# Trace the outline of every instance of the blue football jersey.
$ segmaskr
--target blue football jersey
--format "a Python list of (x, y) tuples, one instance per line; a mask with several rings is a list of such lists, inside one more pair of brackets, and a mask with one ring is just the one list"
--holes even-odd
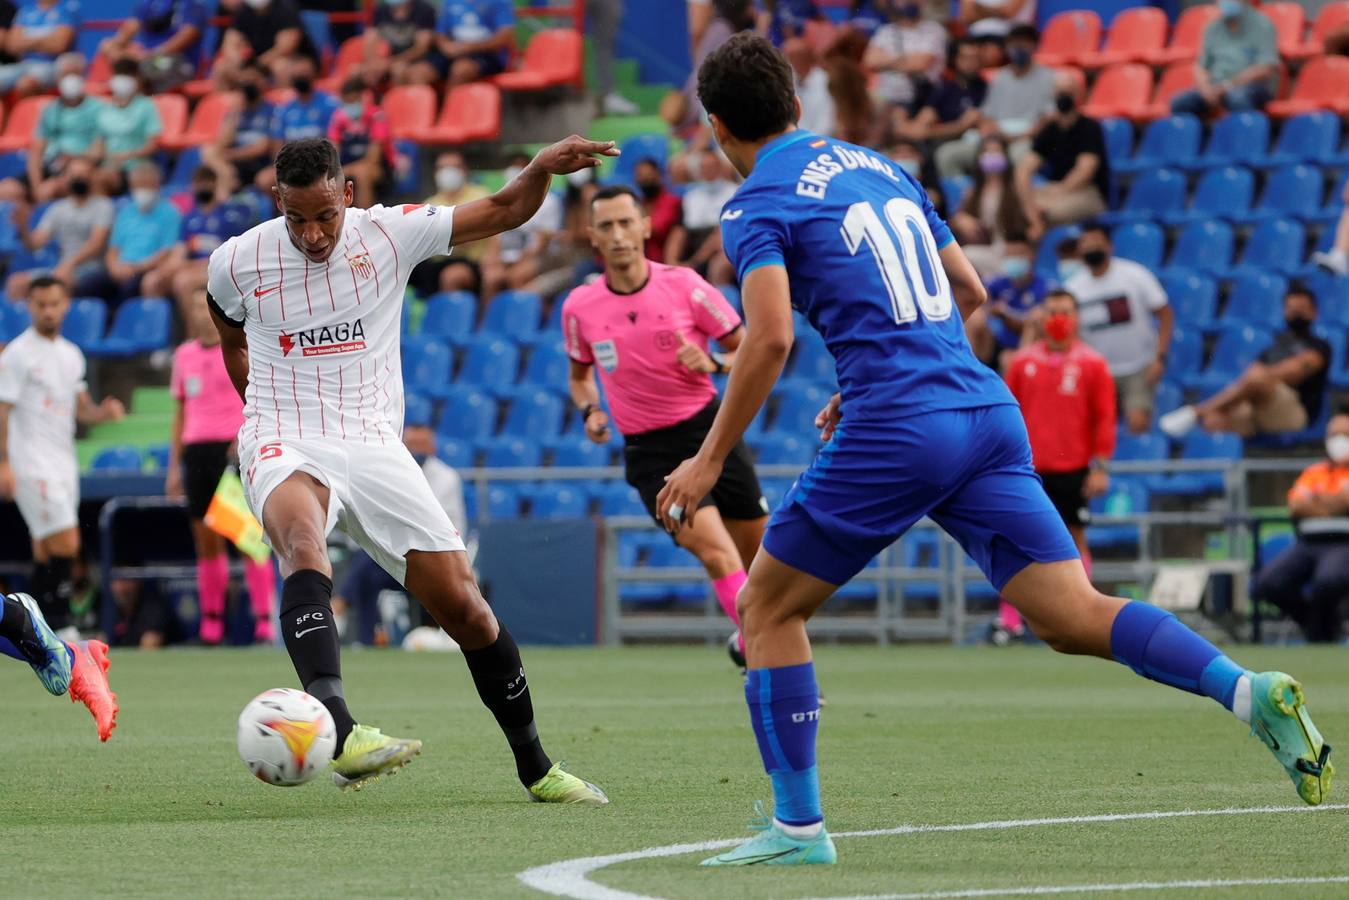
[(881, 421), (933, 411), (1016, 403), (999, 376), (973, 356), (938, 251), (954, 239), (920, 185), (890, 161), (869, 149), (798, 130), (785, 134), (761, 149), (754, 170), (723, 209), (721, 222), (725, 250), (742, 283), (748, 272), (765, 265), (784, 265), (789, 276), (793, 305), (820, 332), (835, 361), (847, 421)]
[(252, 215), (247, 207), (240, 203), (224, 202), (208, 212), (195, 205), (183, 218), (181, 228), (181, 238), (187, 249), (189, 258), (196, 259), (208, 258), (212, 252), (227, 240), (248, 230), (252, 224)]

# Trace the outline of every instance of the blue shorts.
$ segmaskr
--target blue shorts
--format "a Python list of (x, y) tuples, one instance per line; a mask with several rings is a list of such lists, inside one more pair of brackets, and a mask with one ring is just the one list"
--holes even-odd
[(997, 590), (1031, 562), (1045, 563), (1079, 558), (1076, 546), (1033, 469), (1028, 437), (1020, 411), (1014, 404), (920, 414), (883, 423), (843, 421), (838, 431), (789, 491), (767, 525), (763, 547), (773, 558), (834, 585), (844, 584), (921, 518), (929, 516), (960, 543)]

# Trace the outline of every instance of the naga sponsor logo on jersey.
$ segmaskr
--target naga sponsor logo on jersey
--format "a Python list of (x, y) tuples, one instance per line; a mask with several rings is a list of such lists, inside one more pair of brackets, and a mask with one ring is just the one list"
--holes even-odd
[(369, 254), (367, 253), (362, 253), (346, 258), (355, 273), (364, 279), (370, 279), (375, 273), (375, 266)]
[(362, 320), (358, 318), (353, 322), (342, 322), (334, 325), (289, 333), (283, 333), (279, 336), (278, 341), (285, 357), (298, 347), (303, 357), (322, 356), (351, 352), (365, 349), (366, 345)]
[(892, 165), (876, 155), (864, 150), (848, 148), (835, 144), (829, 153), (820, 153), (803, 168), (796, 187), (797, 195), (814, 199), (823, 199), (830, 183), (834, 177), (843, 172), (864, 169), (882, 174), (896, 182), (900, 181)]

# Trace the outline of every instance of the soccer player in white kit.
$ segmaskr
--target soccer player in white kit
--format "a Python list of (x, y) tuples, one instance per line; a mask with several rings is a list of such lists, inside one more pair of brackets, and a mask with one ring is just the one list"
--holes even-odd
[(406, 764), (422, 748), (419, 740), (393, 738), (354, 721), (343, 696), (326, 535), (339, 526), (418, 599), (461, 647), (481, 699), (497, 719), (515, 757), (518, 776), (534, 800), (606, 804), (604, 792), (553, 764), (540, 745), (519, 650), (479, 592), (463, 543), (402, 440), (403, 398), (399, 344), (402, 304), (409, 274), (420, 261), (449, 252), (452, 240), (466, 244), (522, 225), (540, 208), (552, 176), (599, 165), (593, 154), (617, 155), (612, 145), (572, 137), (542, 150), (523, 172), (494, 195), (454, 208), (415, 204), (352, 209), (352, 184), (344, 178), (335, 146), (322, 138), (288, 142), (277, 155), (275, 198), (282, 215), (225, 242), (209, 259), (207, 300), (221, 335), (226, 366), (245, 403), (245, 422), (239, 433), (239, 456), (248, 500), (278, 556), (284, 578), (280, 617), (285, 643), (304, 689), (326, 704), (337, 726), (337, 751), (331, 767), (338, 787), (352, 788)]

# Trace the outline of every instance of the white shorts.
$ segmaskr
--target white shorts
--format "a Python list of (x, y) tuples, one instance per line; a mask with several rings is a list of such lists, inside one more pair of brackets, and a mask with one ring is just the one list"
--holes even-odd
[(33, 540), (40, 540), (78, 526), (79, 483), (77, 475), (55, 476), (26, 476), (16, 473), (16, 492), (15, 501)]
[(247, 500), (261, 522), (268, 495), (294, 472), (301, 471), (312, 476), (329, 488), (326, 533), (338, 526), (364, 548), (379, 565), (402, 584), (406, 571), (407, 551), (462, 551), (466, 548), (459, 533), (435, 497), (421, 469), (403, 444), (369, 445), (329, 439), (286, 439), (256, 443), (240, 441), (239, 454)]

